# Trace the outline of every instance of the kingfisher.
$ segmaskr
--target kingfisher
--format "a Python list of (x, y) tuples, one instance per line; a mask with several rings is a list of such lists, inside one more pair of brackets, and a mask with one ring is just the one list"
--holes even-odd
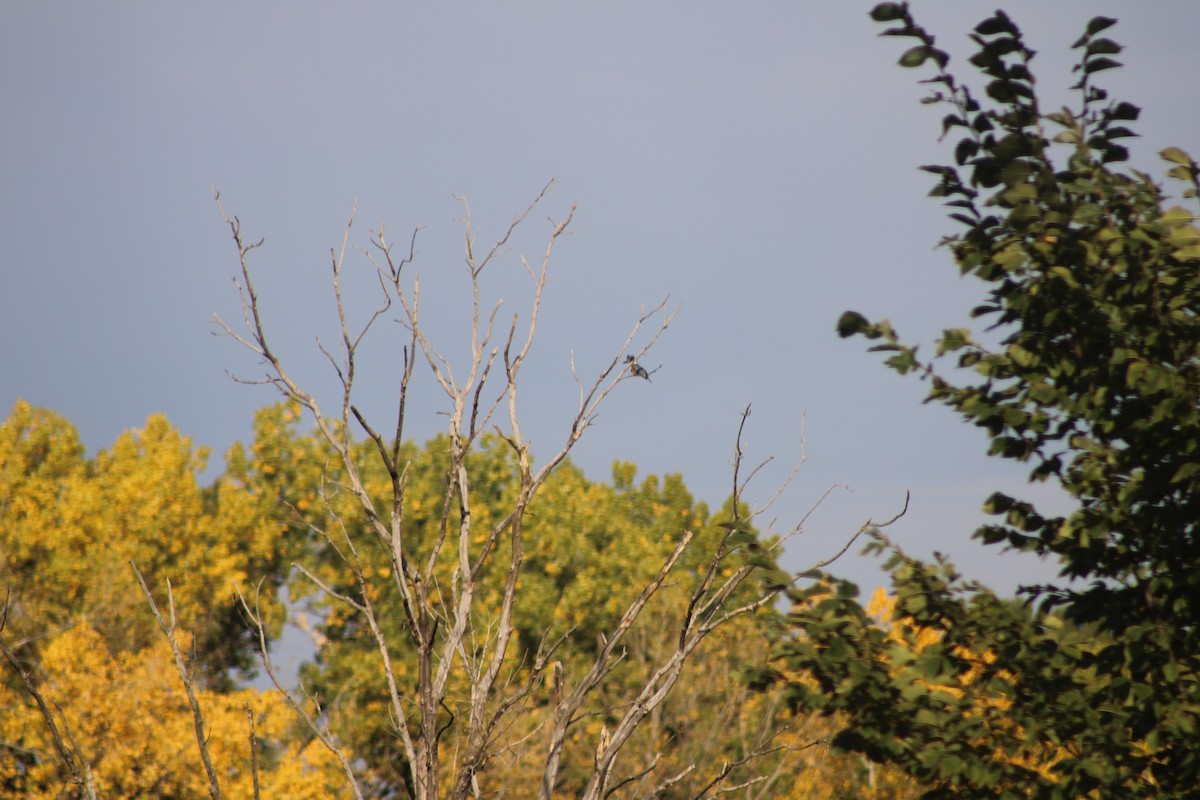
[(648, 372), (644, 367), (637, 363), (633, 355), (627, 355), (626, 361), (632, 374), (635, 376), (646, 379), (648, 381), (652, 382)]

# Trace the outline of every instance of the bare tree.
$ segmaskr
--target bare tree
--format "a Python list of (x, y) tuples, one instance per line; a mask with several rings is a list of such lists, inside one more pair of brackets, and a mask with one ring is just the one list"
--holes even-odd
[[(540, 262), (519, 261), (530, 280), (531, 307), (527, 317), (500, 323), (501, 302), (489, 303), (482, 295), (481, 276), (498, 267), (514, 233), (546, 197), (551, 182), (487, 249), (478, 249), (469, 203), (459, 197), (465, 211), (464, 259), (468, 284), (469, 356), (453, 365), (430, 339), (421, 317), (421, 282), (404, 269), (414, 260), (415, 232), (402, 257), (380, 227), (364, 251), (379, 285), (380, 302), (360, 327), (353, 326), (345, 301), (343, 278), (354, 218), (352, 214), (339, 251), (331, 251), (333, 293), (340, 336), (336, 355), (321, 345), (339, 381), (340, 401), (329, 411), (286, 368), (270, 338), (248, 258), (264, 241), (247, 242), (238, 218), (226, 214), (215, 191), (214, 197), (236, 245), (240, 262), (239, 290), (245, 329), (238, 331), (217, 316), (218, 327), (261, 358), (266, 374), (248, 382), (269, 384), (306, 409), (334, 456), (361, 521), (390, 556), (390, 579), (401, 601), (405, 642), (390, 641), (369, 585), (377, 576), (367, 569), (360, 527), (338, 520), (321, 532), (357, 585), (353, 593), (337, 588), (304, 564), (295, 565), (316, 587), (359, 618), (376, 644), (395, 731), (411, 771), (410, 794), (417, 799), (482, 797), (481, 776), (514, 716), (527, 706), (535, 687), (553, 683), (552, 710), (543, 729), (530, 735), (524, 746), (546, 748), (538, 798), (554, 796), (569, 730), (578, 720), (586, 699), (599, 691), (625, 653), (625, 639), (652, 597), (660, 590), (695, 537), (687, 530), (647, 582), (634, 591), (616, 627), (607, 633), (590, 667), (568, 676), (553, 655), (571, 631), (553, 640), (544, 637), (532, 655), (515, 653), (514, 616), (524, 555), (526, 516), (534, 496), (596, 420), (599, 407), (626, 379), (647, 375), (638, 365), (676, 317), (665, 301), (639, 315), (622, 343), (591, 379), (576, 378), (579, 400), (558, 448), (535, 470), (519, 416), (520, 375), (534, 341), (553, 252), (573, 219), (574, 207), (552, 224)], [(582, 797), (603, 798), (630, 784), (630, 777), (617, 777), (618, 756), (633, 733), (666, 698), (699, 643), (720, 626), (772, 603), (779, 584), (747, 593), (749, 575), (770, 565), (769, 556), (744, 557), (756, 544), (747, 519), (739, 519), (735, 516), (691, 580), (685, 607), (665, 649), (611, 731), (605, 727), (595, 744), (592, 773)], [(447, 479), (439, 533), (418, 552), (403, 514), (408, 465), (400, 458), (410, 387), (417, 363), (423, 363), (448, 402), (446, 429), (449, 440)], [(406, 332), (394, 427), (385, 430), (366, 418), (353, 399), (361, 345), (379, 321), (395, 307)], [(466, 459), (483, 432), (492, 430), (502, 437), (515, 455), (516, 498), (499, 521), (478, 532)], [(356, 425), (365, 434), (390, 480), (390, 497), (382, 504), (370, 494), (356, 459), (352, 431)], [(291, 696), (291, 701), (355, 780), (346, 756), (307, 699)], [(414, 691), (403, 690), (392, 659), (399, 650), (412, 651), (417, 675)], [(466, 719), (447, 714), (452, 678), (467, 683)], [(481, 582), (486, 573), (502, 575), (499, 605), (481, 608)], [(456, 563), (448, 585), (435, 574), (435, 565), (448, 556)], [(734, 470), (734, 501), (742, 495), (740, 430)], [(657, 779), (661, 791), (679, 779), (669, 775)], [(658, 761), (654, 759), (633, 777), (653, 773)], [(443, 761), (444, 746), (452, 739), (454, 758)], [(243, 597), (243, 605), (253, 620), (257, 614)]]

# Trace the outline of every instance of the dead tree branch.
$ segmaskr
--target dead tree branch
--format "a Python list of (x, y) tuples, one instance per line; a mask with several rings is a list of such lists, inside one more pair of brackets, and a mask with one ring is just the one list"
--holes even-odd
[(177, 671), (182, 680), (193, 716), (194, 731), (201, 757), (209, 783), (209, 792), (213, 800), (222, 800), (223, 795), (220, 787), (219, 780), (208, 749), (202, 711), (195, 693), (194, 680), (184, 660), (176, 635), (176, 614), (172, 588), (169, 579), (167, 582), (168, 618), (164, 619), (152, 594), (143, 576), (134, 562), (129, 563), (141, 587), (156, 621), (170, 645)]
[(322, 709), (315, 698), (309, 698), (315, 708), (315, 713), (311, 712), (306, 704), (282, 684), (270, 658), (265, 625), (258, 608), (257, 601), (253, 609), (238, 586), (234, 586), (233, 589), (243, 610), (259, 639), (259, 655), (265, 671), (275, 687), (305, 724), (334, 756), (338, 761), (356, 800), (364, 800), (360, 785), (347, 756), (333, 735), (323, 723), (319, 721), (322, 717)]
[(25, 691), (34, 701), (45, 724), (60, 760), (70, 779), (71, 783), (81, 788), (85, 796), (91, 800), (97, 800), (95, 781), (89, 762), (83, 756), (61, 709), (56, 706), (62, 725), (61, 731), (49, 704), (32, 677), (32, 669), (26, 669), (19, 660), (3, 632), (7, 623), (10, 605), (10, 594), (6, 593), (3, 610), (0, 614), (0, 652), (18, 676)]

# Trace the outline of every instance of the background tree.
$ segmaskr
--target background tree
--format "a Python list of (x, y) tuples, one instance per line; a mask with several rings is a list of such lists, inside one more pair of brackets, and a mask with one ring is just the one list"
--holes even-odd
[[(1022, 589), (1024, 602), (1001, 599), (980, 585), (964, 583), (951, 565), (910, 559), (880, 535), (876, 546), (889, 550), (896, 604), (890, 632), (858, 605), (854, 586), (823, 576), (810, 589), (793, 592), (793, 635), (779, 642), (780, 664), (810, 673), (815, 683), (790, 682), (794, 706), (847, 714), (836, 744), (900, 768), (935, 787), (928, 796), (1075, 797), (1190, 797), (1200, 781), (1200, 758), (1194, 745), (1200, 700), (1200, 482), (1200, 234), (1193, 211), (1171, 206), (1149, 174), (1118, 170), (1138, 107), (1111, 99), (1094, 83), (1098, 73), (1118, 66), (1119, 45), (1102, 35), (1115, 21), (1097, 16), (1076, 43), (1078, 107), (1045, 112), (1039, 107), (1029, 49), (1013, 21), (1000, 11), (974, 28), (972, 62), (988, 81), (982, 96), (947, 72), (948, 57), (901, 3), (883, 3), (871, 15), (892, 26), (883, 34), (916, 40), (899, 61), (904, 66), (935, 65), (930, 102), (948, 106), (942, 133), (961, 132), (952, 165), (926, 166), (965, 232), (944, 240), (961, 271), (988, 285), (987, 300), (973, 311), (999, 341), (989, 347), (964, 329), (945, 330), (935, 349), (978, 377), (959, 384), (902, 342), (891, 326), (848, 311), (837, 325), (841, 335), (874, 338), (892, 368), (930, 381), (929, 400), (947, 405), (988, 433), (991, 454), (1030, 464), (1031, 481), (1055, 480), (1077, 503), (1067, 516), (1041, 515), (1033, 505), (997, 492), (985, 506), (1000, 519), (975, 533), (981, 540), (1056, 559), (1061, 565), (1059, 582)], [(1200, 169), (1182, 150), (1162, 151), (1186, 198), (1195, 200)]]
[[(290, 553), (272, 499), (230, 475), (203, 490), (196, 479), (207, 459), (207, 449), (197, 449), (159, 414), (149, 418), (144, 428), (123, 433), (111, 448), (88, 460), (74, 428), (57, 414), (21, 401), (0, 426), (0, 556), (3, 560), (4, 588), (13, 592), (6, 635), (27, 645), (21, 658), (36, 662), (36, 645), (42, 638), (85, 617), (114, 653), (137, 652), (159, 637), (127, 564), (136, 560), (153, 586), (165, 575), (174, 577), (182, 625), (195, 635), (203, 679), (213, 687), (233, 685), (231, 670), (253, 668), (257, 639), (250, 635), (229, 586), (254, 576), (271, 598), (286, 574)], [(273, 600), (263, 608), (274, 631), (282, 624), (282, 610)]]
[(262, 612), (272, 633), (281, 629), (284, 609), (275, 598), (297, 540), (284, 540), (285, 526), (278, 522), (278, 497), (247, 477), (237, 446), (230, 454), (227, 472), (202, 489), (197, 478), (208, 455), (158, 415), (150, 417), (144, 428), (122, 433), (111, 448), (87, 459), (72, 424), (52, 412), (20, 401), (0, 427), (0, 548), (4, 601), (0, 617), (0, 642), (6, 653), (0, 693), (0, 795), (7, 797), (59, 796), (66, 782), (85, 796), (118, 797), (191, 797), (206, 793), (196, 757), (197, 747), (178, 678), (162, 657), (163, 639), (129, 566), (138, 563), (149, 585), (161, 591), (173, 581), (181, 636), (188, 654), (188, 679), (209, 711), (208, 744), (221, 759), (231, 789), (247, 786), (251, 775), (246, 706), (253, 707), (261, 752), (260, 777), (264, 785), (288, 786), (291, 796), (326, 797), (320, 777), (325, 754), (304, 753), (311, 737), (295, 736), (289, 711), (275, 699), (250, 690), (235, 691), (237, 673), (251, 671), (260, 641), (247, 627), (231, 585), (253, 580), (267, 595)]
[[(204, 627), (204, 618), (178, 600), (195, 603), (193, 584), (172, 579), (179, 562), (152, 557), (157, 539), (125, 541), (122, 555), (140, 558), (161, 615), (169, 619), (168, 581), (179, 613), (173, 635), (183, 661), (182, 674), (151, 613), (127, 596), (141, 593), (126, 562), (84, 547), (81, 558), (96, 558), (93, 571), (56, 548), (73, 542), (68, 533), (19, 541), (23, 547), (46, 546), (4, 576), (22, 599), (0, 626), (0, 644), (13, 646), (0, 691), (0, 797), (88, 796), (88, 784), (99, 798), (210, 796), (183, 681), (191, 682), (216, 783), (224, 797), (250, 796), (255, 776), (262, 796), (351, 797), (340, 763), (314, 733), (297, 724), (282, 696), (207, 679), (206, 665), (219, 663), (186, 626)], [(535, 746), (552, 719), (567, 677), (587, 668), (622, 614), (621, 600), (674, 549), (679, 528), (689, 524), (710, 548), (727, 530), (714, 522), (734, 517), (731, 504), (714, 513), (696, 502), (678, 475), (638, 477), (635, 464), (615, 463), (611, 483), (595, 483), (564, 461), (531, 505), (529, 550), (515, 621), (515, 648), (529, 663), (546, 631), (556, 637), (572, 629), (525, 705), (498, 738), (482, 784), (497, 795), (522, 796), (544, 774), (544, 752)], [(754, 694), (734, 676), (764, 659), (769, 629), (781, 623), (778, 611), (764, 607), (716, 630), (693, 651), (671, 692), (631, 735), (625, 757), (631, 769), (658, 766), (619, 789), (618, 795), (645, 797), (667, 776), (678, 777), (664, 796), (690, 798), (741, 785), (746, 798), (913, 797), (902, 775), (829, 750), (832, 723), (813, 715), (791, 718), (781, 692)], [(319, 435), (301, 434), (299, 408), (286, 402), (257, 412), (254, 442), (229, 449), (224, 471), (199, 493), (224, 508), (224, 520), (258, 519), (276, 547), (299, 553), (332, 585), (343, 586), (348, 576), (334, 552), (310, 531), (334, 519), (322, 501), (322, 488), (340, 480)], [(408, 775), (388, 720), (386, 693), (369, 633), (339, 606), (316, 597), (314, 635), (321, 645), (302, 677), (306, 690), (324, 699), (332, 730), (351, 758), (365, 793), (375, 797), (402, 794)], [(558, 787), (564, 797), (580, 792), (591, 776), (596, 739), (614, 726), (655, 667), (669, 657), (676, 643), (662, 631), (678, 630), (689, 600), (688, 585), (707, 565), (690, 549), (680, 558), (676, 581), (667, 581), (627, 633), (621, 659), (568, 731)], [(79, 508), (90, 495), (97, 506), (118, 504), (110, 480), (103, 491), (76, 474), (95, 475), (101, 458), (85, 460), (69, 421), (22, 403), (0, 429), (10, 434), (0, 457), (11, 469), (21, 455), (26, 485), (8, 494), (11, 509)], [(443, 497), (444, 436), (420, 446), (402, 444), (410, 465), (406, 507), (414, 538), (424, 542), (438, 531), (436, 510)], [(510, 494), (511, 450), (502, 440), (490, 436), (472, 456), (469, 470), (480, 491), (477, 516), (494, 519)], [(388, 637), (402, 637), (397, 599), (386, 581), (374, 581)], [(211, 575), (229, 556), (220, 545), (194, 548), (188, 568)], [(411, 651), (397, 647), (393, 671), (406, 692), (415, 691), (417, 661)], [(172, 459), (148, 445), (131, 457), (149, 462), (127, 474), (150, 474)], [(71, 763), (57, 755), (54, 734), (21, 676), (25, 675), (45, 704)], [(504, 585), (490, 572), (479, 585), (486, 607), (493, 605)], [(368, 544), (374, 577), (387, 577), (387, 553)], [(64, 584), (87, 603), (49, 603)], [(454, 709), (467, 688), (456, 674), (447, 706)], [(219, 607), (229, 587), (210, 586), (209, 608)], [(60, 583), (59, 562), (67, 562), (76, 584)], [(202, 530), (203, 513), (173, 532)], [(355, 442), (356, 453), (369, 465), (370, 444)], [(450, 580), (453, 565), (439, 565), (439, 580)], [(291, 585), (293, 599), (303, 597), (304, 579)], [(517, 676), (528, 681), (530, 670), (517, 659)], [(334, 492), (326, 498), (335, 509), (346, 498)], [(725, 570), (744, 562), (744, 553), (731, 556)], [(150, 440), (135, 430), (120, 439)], [(751, 599), (759, 588), (743, 587), (742, 598)], [(128, 619), (106, 609), (117, 602)]]

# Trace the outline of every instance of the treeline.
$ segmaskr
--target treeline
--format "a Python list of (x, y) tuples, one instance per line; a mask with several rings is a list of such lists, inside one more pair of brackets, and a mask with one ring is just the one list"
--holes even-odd
[[(71, 423), (51, 411), (19, 402), (0, 427), (0, 542), (8, 607), (3, 634), (15, 658), (0, 684), (0, 797), (57, 797), (68, 781), (50, 730), (15, 667), (37, 685), (70, 748), (90, 765), (98, 797), (206, 797), (209, 793), (182, 679), (129, 563), (136, 564), (161, 605), (170, 581), (183, 653), (195, 681), (208, 746), (226, 797), (264, 796), (289, 798), (352, 796), (337, 758), (297, 717), (280, 692), (244, 688), (246, 677), (260, 670), (257, 638), (232, 587), (239, 587), (269, 626), (271, 645), (289, 613), (279, 602), (280, 587), (313, 618), (314, 656), (300, 674), (302, 690), (320, 701), (328, 730), (341, 742), (368, 797), (402, 796), (411, 778), (388, 711), (385, 682), (369, 632), (290, 566), (301, 561), (335, 592), (352, 592), (354, 581), (319, 530), (356, 519), (326, 443), (300, 430), (298, 406), (280, 403), (257, 414), (254, 443), (229, 449), (222, 473), (206, 487), (197, 482), (208, 455), (158, 415), (89, 459)], [(546, 679), (531, 688), (526, 706), (499, 738), (479, 781), (492, 795), (523, 796), (541, 777), (545, 752), (536, 746), (564, 677), (580, 673), (618, 624), (629, 596), (643, 587), (686, 528), (709, 540), (722, 537), (729, 508), (714, 512), (691, 496), (678, 475), (637, 477), (634, 464), (616, 463), (611, 483), (593, 483), (567, 462), (556, 471), (530, 509), (511, 681), (523, 681), (540, 640), (565, 636)], [(873, 771), (857, 756), (834, 754), (825, 742), (833, 727), (819, 716), (791, 714), (779, 693), (755, 693), (737, 678), (748, 666), (765, 663), (769, 630), (780, 625), (780, 612), (767, 605), (705, 641), (667, 701), (630, 742), (630, 760), (658, 760), (667, 774), (691, 771), (671, 787), (671, 796), (695, 796), (726, 763), (736, 779), (752, 783), (754, 797), (898, 797), (907, 783), (896, 774)], [(614, 721), (670, 645), (663, 637), (688, 609), (683, 580), (662, 590), (634, 625), (604, 693), (590, 700), (573, 727), (558, 793), (575, 796), (592, 770), (595, 738)], [(445, 496), (447, 440), (441, 436), (421, 445), (403, 442), (399, 451), (409, 467), (405, 512), (414, 551), (424, 552), (439, 534)], [(468, 462), (477, 491), (472, 512), (483, 522), (501, 517), (513, 502), (513, 454), (498, 437), (486, 437)], [(389, 634), (402, 642), (395, 585), (381, 580), (375, 602)], [(393, 672), (405, 697), (415, 694), (418, 664), (412, 649), (395, 647)], [(453, 673), (443, 724), (453, 726), (470, 697), (470, 675)], [(355, 448), (367, 487), (384, 495), (388, 480), (362, 443)], [(359, 552), (367, 572), (387, 574), (391, 559), (379, 546)], [(499, 603), (500, 583), (494, 574), (480, 584), (485, 610)], [(706, 565), (686, 556), (675, 570), (693, 576)], [(447, 583), (456, 560), (448, 557), (436, 570)], [(627, 797), (646, 791), (634, 781)]]

